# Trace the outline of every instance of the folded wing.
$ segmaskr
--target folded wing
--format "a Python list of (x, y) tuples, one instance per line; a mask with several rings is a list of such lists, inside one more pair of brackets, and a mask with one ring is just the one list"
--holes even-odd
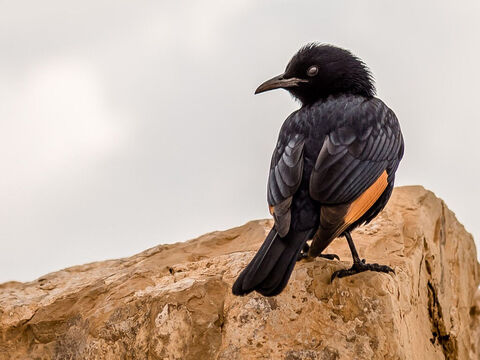
[(395, 171), (403, 154), (403, 141), (398, 122), (394, 113), (379, 100), (364, 104), (353, 114), (354, 118), (327, 134), (311, 175), (309, 189), (311, 197), (322, 204), (320, 218), (320, 228), (315, 236), (310, 252), (312, 256), (318, 255), (334, 238), (340, 235), (353, 224), (360, 220), (381, 196), (389, 184), (393, 183)]
[(279, 141), (272, 157), (268, 181), (267, 198), (271, 213), (274, 217), (276, 230), (281, 237), (285, 237), (289, 230), (291, 219), (291, 208), (292, 199), (300, 184), (302, 179), (304, 161), (303, 157), (304, 141), (303, 135), (295, 134), (285, 141)]

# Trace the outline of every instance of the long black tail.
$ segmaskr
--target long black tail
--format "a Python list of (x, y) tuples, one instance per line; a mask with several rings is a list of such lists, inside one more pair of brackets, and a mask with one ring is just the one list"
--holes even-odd
[(273, 227), (262, 245), (252, 260), (239, 276), (233, 286), (232, 291), (234, 295), (245, 295), (253, 291), (256, 291), (265, 296), (274, 296), (280, 293), (285, 287), (289, 279), (297, 260), (298, 255), (306, 242), (313, 233), (313, 231), (294, 232), (290, 231), (283, 239), (278, 235)]

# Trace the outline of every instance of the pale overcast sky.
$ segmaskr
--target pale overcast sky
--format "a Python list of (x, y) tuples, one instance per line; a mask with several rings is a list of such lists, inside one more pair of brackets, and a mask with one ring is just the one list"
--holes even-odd
[(397, 177), (397, 185), (422, 184), (443, 198), (470, 232), (480, 240), (480, 222), (478, 218), (480, 159), (477, 140), (480, 132), (479, 98), (480, 2), (476, 1), (243, 1), (0, 1), (0, 280), (32, 280), (50, 271), (82, 263), (131, 255), (158, 244), (186, 240), (213, 230), (230, 228), (254, 219), (268, 217), (265, 192), (268, 166), (279, 128), (290, 112), (299, 107), (286, 92), (279, 91), (253, 96), (254, 89), (266, 79), (281, 72), (299, 47), (312, 40), (349, 48), (369, 65), (376, 78), (378, 94), (397, 114), (403, 129), (407, 149)]

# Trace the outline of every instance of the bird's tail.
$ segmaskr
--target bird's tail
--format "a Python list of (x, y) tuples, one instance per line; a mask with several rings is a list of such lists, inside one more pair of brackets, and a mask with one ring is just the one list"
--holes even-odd
[(235, 282), (232, 289), (233, 295), (245, 295), (253, 291), (256, 291), (265, 296), (274, 296), (280, 293), (285, 287), (289, 279), (297, 260), (298, 255), (313, 232), (311, 231), (296, 232), (290, 231), (285, 237), (281, 238), (273, 227), (261, 247), (246, 268), (244, 269)]

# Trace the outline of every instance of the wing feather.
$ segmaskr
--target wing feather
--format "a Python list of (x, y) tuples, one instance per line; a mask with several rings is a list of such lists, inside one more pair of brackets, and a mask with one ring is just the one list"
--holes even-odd
[(272, 159), (268, 182), (267, 199), (270, 209), (275, 221), (275, 226), (277, 231), (281, 237), (285, 237), (289, 230), (291, 221), (291, 205), (293, 197), (299, 186), (302, 180), (304, 161), (303, 157), (304, 143), (304, 137), (298, 134), (292, 134), (288, 140), (280, 139), (274, 152)]
[[(351, 202), (362, 194), (386, 169), (388, 174), (390, 169), (396, 168), (401, 157), (400, 152), (403, 143), (399, 125), (393, 112), (384, 105), (375, 103), (370, 106), (363, 106), (354, 115), (359, 119), (354, 119), (348, 124), (335, 129), (327, 135), (315, 163), (310, 179), (310, 195), (316, 200), (327, 205), (342, 204)], [(365, 126), (358, 126), (354, 120), (371, 122)]]

